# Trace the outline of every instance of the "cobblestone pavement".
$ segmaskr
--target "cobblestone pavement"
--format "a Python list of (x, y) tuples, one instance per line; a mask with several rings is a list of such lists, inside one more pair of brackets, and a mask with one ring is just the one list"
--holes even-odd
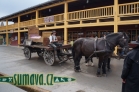
[[(120, 78), (121, 73), (123, 64), (123, 60), (121, 60), (111, 59), (111, 71), (107, 73), (107, 77), (96, 77), (97, 66), (98, 60), (94, 58), (93, 58), (95, 66), (96, 67), (86, 66), (85, 67), (84, 61), (84, 57), (81, 62), (81, 67), (82, 71), (83, 72), (79, 73), (74, 72), (73, 66), (73, 61), (68, 61), (65, 63), (61, 65), (57, 64), (54, 66), (49, 66), (45, 64), (44, 60), (38, 57), (36, 53), (33, 53), (32, 59), (30, 60), (26, 60), (23, 54), (22, 48), (20, 47), (2, 46), (0, 46), (0, 72), (4, 73), (11, 76), (15, 74), (26, 73), (33, 74), (31, 73), (47, 74), (52, 73), (55, 75), (59, 76), (63, 76), (72, 77), (76, 79), (76, 81), (74, 82), (65, 83), (61, 84), (55, 84), (52, 86), (38, 86), (48, 90), (49, 90), (53, 92), (79, 92), (77, 91), (84, 92), (121, 92), (121, 86), (122, 81)], [(16, 87), (6, 83), (0, 83), (0, 92), (20, 92), (24, 91)]]

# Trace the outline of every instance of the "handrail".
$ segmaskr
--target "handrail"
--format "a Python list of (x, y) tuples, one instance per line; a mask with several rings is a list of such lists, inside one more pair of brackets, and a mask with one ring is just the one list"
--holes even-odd
[(130, 15), (134, 14), (138, 14), (139, 12), (139, 2), (131, 2), (133, 3), (120, 4), (119, 5), (119, 15), (129, 15), (130, 13)]
[(37, 23), (35, 21), (37, 20), (35, 19), (31, 20), (25, 21), (24, 22), (20, 22), (20, 27), (27, 26), (35, 25)]
[(109, 6), (94, 8), (88, 9), (76, 11), (70, 12), (68, 14), (68, 20), (78, 19), (87, 18), (100, 17), (111, 16), (115, 15), (113, 13), (114, 6), (112, 5), (113, 6)]
[(7, 26), (9, 27), (7, 29), (19, 28), (18, 27), (18, 23), (15, 23)]
[(0, 31), (6, 30), (6, 26), (0, 26)]

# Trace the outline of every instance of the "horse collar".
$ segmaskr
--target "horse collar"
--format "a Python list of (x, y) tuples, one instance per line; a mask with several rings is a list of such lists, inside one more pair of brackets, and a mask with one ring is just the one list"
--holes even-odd
[(113, 51), (115, 49), (111, 47), (111, 45), (116, 46), (114, 44), (110, 42), (106, 39), (105, 41), (106, 45), (109, 44), (107, 45), (111, 48), (109, 49)]

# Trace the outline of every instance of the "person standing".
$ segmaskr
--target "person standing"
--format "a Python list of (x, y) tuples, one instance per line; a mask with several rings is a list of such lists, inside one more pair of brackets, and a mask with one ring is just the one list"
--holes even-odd
[(124, 60), (124, 63), (122, 72), (121, 77), (123, 81), (122, 90), (122, 92), (139, 92), (139, 37), (138, 35), (138, 40), (136, 41), (132, 41), (131, 43), (133, 47), (133, 49), (129, 52), (128, 53)]

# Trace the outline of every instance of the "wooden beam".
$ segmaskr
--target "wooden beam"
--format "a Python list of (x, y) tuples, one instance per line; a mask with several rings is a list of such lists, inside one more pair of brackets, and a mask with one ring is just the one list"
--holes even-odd
[(82, 27), (86, 27), (99, 26), (108, 26), (112, 25), (113, 27), (114, 23), (115, 22), (103, 22), (99, 23), (89, 23), (79, 24), (67, 25), (67, 28), (71, 28)]
[[(119, 11), (118, 0), (114, 0), (114, 33), (117, 33), (118, 31), (118, 19)], [(117, 50), (118, 50), (116, 46), (114, 53), (117, 55)]]
[(15, 18), (19, 16), (17, 15), (15, 16), (13, 16), (6, 19), (9, 20), (10, 20)]
[(8, 47), (9, 42), (8, 29), (8, 20), (6, 20), (6, 44)]
[(119, 25), (129, 25), (138, 24), (139, 22), (139, 20), (127, 20), (123, 21), (119, 21), (118, 24)]
[(63, 26), (55, 26), (57, 27), (52, 26), (54, 27), (49, 27), (39, 28), (39, 30), (46, 30), (59, 29), (63, 29), (65, 27)]
[(21, 38), (20, 31), (20, 16), (18, 16), (18, 44), (22, 43), (21, 42)]
[(20, 14), (20, 16), (26, 15), (32, 13), (36, 11), (37, 10), (34, 10), (30, 11)]
[(119, 12), (118, 7), (118, 0), (114, 0), (114, 33), (117, 33), (118, 31), (118, 16)]
[(39, 12), (40, 11), (36, 10), (36, 27), (38, 27), (38, 22)]
[(67, 44), (68, 42), (68, 33), (67, 24), (67, 20), (68, 16), (67, 18), (68, 10), (68, 3), (66, 1), (64, 4), (64, 44)]

